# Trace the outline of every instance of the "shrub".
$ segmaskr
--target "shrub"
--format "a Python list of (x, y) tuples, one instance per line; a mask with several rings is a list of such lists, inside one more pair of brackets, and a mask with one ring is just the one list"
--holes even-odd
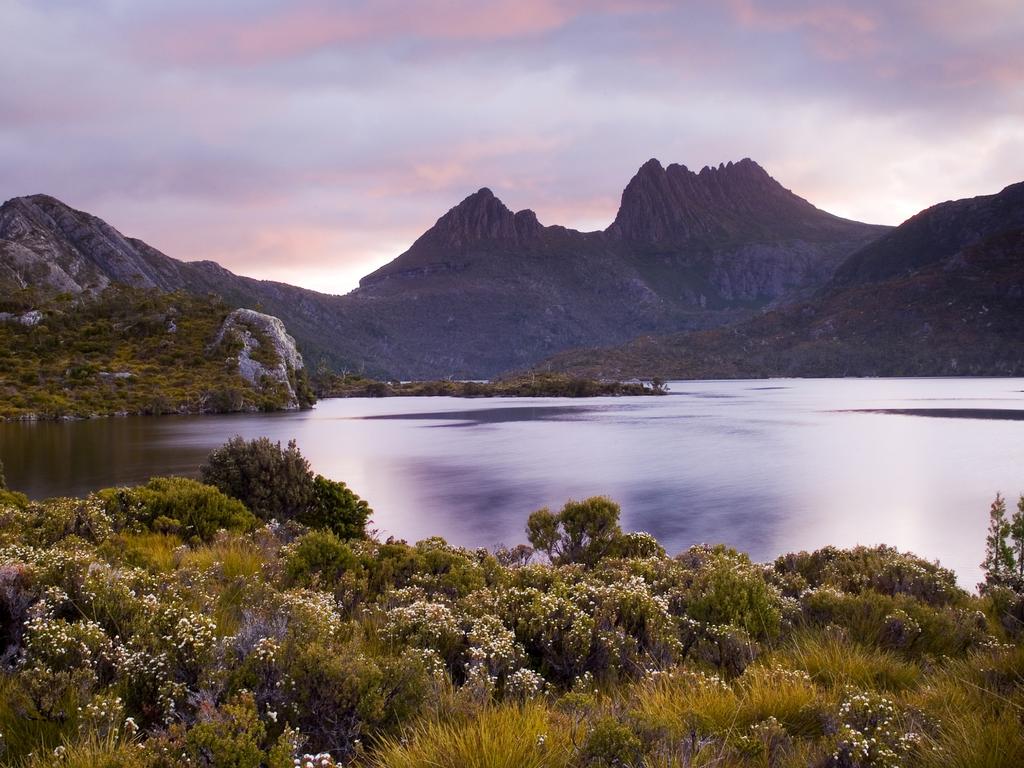
[(255, 527), (257, 520), (242, 503), (223, 494), (218, 489), (190, 479), (177, 477), (158, 477), (151, 480), (144, 486), (129, 488), (107, 489), (99, 493), (109, 513), (141, 524), (147, 529), (158, 532), (175, 533), (187, 539), (195, 537), (203, 541), (210, 541), (218, 530), (247, 531)]
[(286, 563), (286, 573), (292, 583), (306, 585), (321, 583), (325, 586), (331, 586), (342, 572), (358, 570), (361, 562), (352, 551), (337, 535), (330, 531), (313, 531), (304, 535), (291, 545), (292, 549)]
[(747, 556), (722, 547), (712, 549), (694, 548), (680, 557), (696, 559), (699, 563), (685, 598), (686, 613), (694, 619), (711, 624), (724, 624), (742, 629), (757, 638), (773, 637), (778, 634), (782, 615), (782, 599), (780, 593), (765, 580), (762, 569), (752, 564)]
[(316, 491), (312, 471), (293, 440), (284, 449), (264, 436), (247, 442), (240, 436), (236, 436), (210, 454), (200, 471), (203, 482), (216, 487), (226, 494), (241, 501), (259, 518), (265, 521), (273, 519), (281, 521), (301, 518), (316, 502)]
[(6, 506), (23, 507), (27, 505), (29, 500), (26, 495), (16, 492), (10, 491), (7, 487), (3, 464), (0, 460), (0, 507)]
[(266, 737), (266, 729), (257, 712), (255, 702), (251, 694), (241, 694), (219, 708), (208, 707), (200, 712), (199, 721), (188, 732), (186, 739), (186, 752), (189, 764), (212, 768), (260, 768), (264, 757), (262, 745)]
[(611, 768), (615, 766), (629, 766), (637, 764), (642, 755), (641, 742), (629, 727), (612, 717), (604, 717), (592, 725), (581, 750), (581, 758), (585, 766), (596, 766)]
[(293, 440), (284, 448), (265, 437), (247, 441), (238, 435), (210, 454), (201, 471), (202, 480), (241, 501), (260, 519), (284, 521), (295, 520), (314, 528), (326, 528), (346, 539), (365, 537), (366, 524), (372, 511), (367, 503), (342, 483), (314, 474)]
[(319, 474), (314, 477), (314, 492), (315, 500), (305, 513), (299, 516), (299, 522), (314, 528), (326, 528), (344, 539), (362, 538), (366, 536), (365, 528), (372, 512), (368, 503), (348, 488), (345, 483), (328, 479)]
[(829, 586), (855, 595), (869, 590), (892, 596), (907, 595), (934, 605), (943, 605), (963, 599), (964, 593), (956, 584), (955, 575), (947, 569), (909, 553), (902, 553), (891, 547), (883, 545), (876, 547), (859, 546), (849, 550), (826, 547), (811, 553), (803, 552), (781, 556), (774, 563), (775, 575), (784, 578), (799, 575), (809, 587)]

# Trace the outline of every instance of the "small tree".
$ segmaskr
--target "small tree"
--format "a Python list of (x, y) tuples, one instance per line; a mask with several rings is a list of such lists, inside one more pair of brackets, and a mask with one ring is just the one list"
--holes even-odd
[(1024, 592), (1024, 494), (1021, 494), (1018, 500), (1016, 509), (1013, 514), (1009, 526), (1009, 535), (1011, 542), (1011, 554), (1015, 562), (1013, 585), (1015, 590)]
[(619, 526), (620, 506), (607, 497), (599, 496), (580, 501), (569, 500), (557, 515), (545, 507), (531, 514), (527, 523), (527, 535), (532, 546), (547, 553), (552, 562), (558, 564), (577, 563), (592, 566), (605, 556), (617, 554), (623, 535)]
[(985, 583), (979, 588), (1006, 585), (1015, 570), (1014, 554), (1007, 540), (1011, 533), (1011, 524), (1006, 518), (1006, 503), (998, 492), (990, 507), (990, 519), (986, 544), (985, 560), (980, 564), (985, 573)]
[(305, 514), (299, 517), (299, 521), (311, 527), (328, 529), (343, 539), (363, 538), (366, 534), (365, 529), (372, 511), (367, 502), (354, 493), (345, 483), (331, 480), (320, 475), (314, 477), (315, 504), (309, 508)]

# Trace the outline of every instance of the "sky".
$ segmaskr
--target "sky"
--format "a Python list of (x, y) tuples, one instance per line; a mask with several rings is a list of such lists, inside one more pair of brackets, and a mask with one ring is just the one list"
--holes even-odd
[(309, 0), (0, 0), (0, 199), (43, 191), (91, 213), (176, 258), (215, 260), (237, 273), (343, 294), (360, 278), (401, 253), (445, 211), (484, 185), (514, 210), (532, 208), (543, 223), (598, 230), (612, 222), (624, 185), (648, 157), (698, 168), (751, 156), (788, 188), (829, 212), (869, 222), (895, 224), (934, 202), (996, 192), (1024, 176), (1024, 4), (1017, 0), (677, 0), (379, 0), (372, 2)]

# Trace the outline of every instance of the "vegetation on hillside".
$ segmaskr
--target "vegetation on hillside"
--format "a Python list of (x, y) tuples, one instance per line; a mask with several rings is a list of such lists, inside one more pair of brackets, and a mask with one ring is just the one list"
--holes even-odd
[(602, 380), (552, 373), (538, 373), (515, 376), (486, 382), (441, 380), (435, 381), (389, 382), (370, 379), (357, 374), (335, 374), (324, 371), (316, 375), (315, 388), (320, 398), (343, 397), (436, 396), (475, 397), (580, 397), (658, 395), (667, 393), (663, 382), (659, 378), (649, 382), (629, 382)]
[(1021, 376), (1024, 372), (1024, 313), (1020, 310), (1024, 287), (1024, 228), (996, 234), (945, 261), (876, 283), (850, 286), (803, 304), (781, 308), (729, 327), (699, 332), (643, 337), (619, 347), (566, 352), (538, 366), (578, 376), (637, 377), (661, 376), (667, 379), (751, 378), (779, 376), (829, 377), (834, 376)]
[(529, 516), (526, 545), (492, 551), (460, 549), (436, 537), (415, 544), (374, 538), (364, 530), (367, 508), (342, 501), (320, 520), (309, 513), (323, 502), (307, 488), (314, 476), (295, 447), (236, 440), (212, 455), (203, 473), (219, 487), (176, 478), (157, 479), (140, 488), (112, 489), (78, 499), (0, 501), (0, 759), (10, 766), (291, 768), (294, 764), (370, 768), (542, 768), (732, 766), (1004, 766), (1024, 764), (1024, 597), (1008, 574), (1020, 561), (1024, 499), (1017, 518), (994, 504), (987, 582), (977, 597), (958, 588), (951, 571), (886, 546), (788, 554), (764, 566), (725, 546), (695, 546), (671, 558), (647, 534), (622, 532), (615, 502), (596, 497)]
[[(237, 355), (242, 343), (228, 336), (217, 348), (210, 348), (230, 308), (217, 298), (114, 286), (97, 295), (59, 296), (39, 305), (31, 294), (12, 295), (0, 301), (0, 310), (18, 317), (30, 310), (42, 312), (35, 325), (12, 319), (0, 321), (0, 418), (54, 418), (135, 413), (152, 414), (276, 410), (288, 403), (287, 387), (267, 379), (258, 386), (251, 385), (238, 372)], [(293, 372), (293, 384), (304, 406), (314, 402), (304, 371)], [(277, 362), (270, 342), (257, 347), (262, 362)]]

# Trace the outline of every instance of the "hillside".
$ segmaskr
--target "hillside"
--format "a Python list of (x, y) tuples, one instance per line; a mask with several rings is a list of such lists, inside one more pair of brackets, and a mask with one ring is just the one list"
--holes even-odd
[(221, 299), (111, 285), (98, 293), (75, 296), (68, 293), (37, 306), (7, 301), (0, 303), (0, 347), (0, 418), (49, 418), (137, 413), (154, 414), (277, 410), (310, 406), (313, 400), (301, 359), (275, 319), (246, 310), (232, 311)]
[(541, 364), (541, 368), (594, 376), (658, 376), (668, 378), (806, 376), (1024, 375), (1024, 183), (1013, 185), (995, 195), (945, 203), (928, 209), (852, 256), (813, 300), (769, 312), (733, 327), (706, 332), (641, 338), (621, 347), (568, 353)]
[(841, 219), (819, 210), (781, 186), (751, 159), (692, 172), (677, 164), (664, 168), (654, 159), (643, 166), (626, 187), (616, 219), (605, 231), (585, 233), (540, 223), (532, 211), (511, 212), (490, 190), (480, 189), (445, 214), (402, 255), (362, 280), (359, 288), (345, 296), (331, 296), (295, 287), (237, 276), (211, 262), (181, 262), (119, 232), (105, 222), (44, 195), (12, 199), (0, 207), (0, 295), (95, 291), (111, 283), (204, 295), (212, 291), (230, 305), (256, 307), (282, 319), (311, 363), (380, 377), (418, 379), (490, 377), (567, 349), (621, 343), (642, 334), (709, 328), (741, 319), (760, 309), (799, 299), (822, 287), (845, 257), (887, 230)]

